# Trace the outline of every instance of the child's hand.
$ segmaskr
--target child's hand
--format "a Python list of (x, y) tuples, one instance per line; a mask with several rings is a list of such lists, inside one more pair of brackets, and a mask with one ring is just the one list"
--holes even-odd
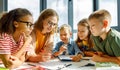
[(32, 37), (30, 35), (26, 36), (24, 32), (22, 33), (24, 38), (24, 43), (29, 44), (31, 43), (32, 39)]
[(61, 46), (59, 50), (61, 52), (63, 52), (67, 50), (67, 47), (63, 46)]
[(96, 52), (95, 53), (95, 54), (101, 56), (105, 54), (103, 53), (98, 51)]
[(81, 54), (77, 54), (79, 55), (71, 56), (72, 60), (72, 61), (79, 62), (82, 57), (82, 55)]
[(96, 53), (91, 51), (90, 51), (86, 51), (84, 52), (85, 56), (91, 57)]
[(96, 62), (101, 62), (102, 61), (101, 56), (97, 55), (93, 55), (92, 60)]

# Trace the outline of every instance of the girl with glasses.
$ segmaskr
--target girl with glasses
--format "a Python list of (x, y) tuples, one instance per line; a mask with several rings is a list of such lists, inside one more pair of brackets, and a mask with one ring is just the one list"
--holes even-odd
[(20, 21), (24, 21), (28, 22), (32, 24), (33, 23), (33, 19), (32, 15), (27, 9), (21, 8), (18, 8), (14, 9), (10, 11), (1, 17), (0, 22), (0, 57), (5, 67), (10, 69), (15, 68), (21, 65), (25, 60), (25, 56), (27, 53), (25, 52), (29, 52), (29, 44), (30, 44), (32, 39), (30, 35), (30, 34), (32, 30), (32, 28), (28, 28), (28, 25), (27, 24), (23, 22), (18, 22)]

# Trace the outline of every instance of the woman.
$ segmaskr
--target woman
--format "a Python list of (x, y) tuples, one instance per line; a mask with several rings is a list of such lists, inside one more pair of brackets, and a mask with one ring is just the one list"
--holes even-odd
[[(52, 9), (46, 9), (42, 11), (41, 14), (36, 22), (35, 22), (33, 31), (32, 32), (32, 36), (33, 40), (32, 41), (34, 42), (32, 42), (35, 47), (35, 54), (37, 55), (33, 56), (33, 55), (29, 57), (28, 61), (36, 62), (43, 61), (47, 61), (48, 59), (49, 57), (50, 59), (51, 54), (49, 53), (52, 51), (53, 43), (53, 39), (54, 41), (53, 37), (54, 33), (56, 30), (55, 30), (57, 27), (58, 19), (59, 21), (58, 14)], [(46, 58), (42, 57), (45, 55), (49, 55), (48, 56), (48, 58)]]
[(31, 31), (32, 31), (33, 19), (32, 14), (26, 9), (21, 8), (17, 8), (17, 9), (12, 10), (7, 13), (1, 17), (0, 22), (0, 57), (5, 67), (10, 69), (15, 68), (21, 65), (25, 60), (25, 56), (27, 51), (29, 51), (28, 48), (30, 43), (32, 39), (30, 35)]

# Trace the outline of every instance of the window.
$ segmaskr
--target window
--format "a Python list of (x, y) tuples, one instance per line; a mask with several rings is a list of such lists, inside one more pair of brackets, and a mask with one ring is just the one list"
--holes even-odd
[(118, 16), (117, 11), (117, 0), (99, 0), (99, 9), (105, 9), (109, 11), (112, 17), (111, 27), (112, 26), (118, 26), (118, 21), (117, 23), (118, 19), (116, 18), (118, 18), (117, 14)]
[(56, 11), (58, 14), (60, 19), (59, 20), (58, 26), (61, 26), (63, 24), (68, 24), (68, 0), (47, 0), (47, 8), (51, 8), (55, 10), (56, 10)]
[[(73, 28), (74, 31), (77, 30), (77, 24), (80, 20), (84, 18), (88, 18), (88, 17), (93, 11), (93, 1), (91, 0), (73, 0), (73, 25), (74, 23)], [(77, 34), (75, 31), (73, 34), (73, 38), (75, 41)]]
[(74, 26), (73, 29), (77, 29), (77, 24), (80, 20), (84, 18), (88, 18), (88, 16), (92, 13), (93, 9), (93, 7), (92, 0), (73, 0), (73, 13), (74, 11), (73, 16), (73, 22)]
[(13, 1), (9, 0), (8, 1), (8, 11), (15, 8), (25, 8), (29, 10), (33, 15), (34, 21), (36, 21), (39, 15), (40, 4), (39, 0), (11, 0)]

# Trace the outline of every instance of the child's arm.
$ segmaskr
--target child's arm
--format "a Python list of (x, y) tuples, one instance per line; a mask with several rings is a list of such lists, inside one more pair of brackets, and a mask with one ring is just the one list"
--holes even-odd
[(63, 46), (62, 46), (58, 49), (60, 50), (56, 52), (55, 51), (54, 56), (58, 56), (62, 54), (65, 50), (66, 51), (67, 48)]
[[(20, 59), (9, 54), (0, 54), (0, 58), (1, 58), (3, 63), (5, 67), (10, 69), (15, 68), (21, 65), (24, 61), (20, 60)], [(21, 57), (21, 58), (24, 57), (25, 57), (25, 55), (24, 53)]]
[(106, 55), (101, 55), (103, 56), (99, 55), (94, 55), (92, 58), (93, 61), (98, 62), (111, 62), (116, 63), (120, 65), (120, 57), (114, 57)]
[(92, 57), (95, 53), (96, 52), (90, 51), (84, 51), (83, 54), (84, 52), (85, 56)]
[(84, 54), (83, 53), (78, 47), (76, 43), (74, 41), (73, 43), (74, 47), (73, 45), (75, 52), (75, 56), (72, 57), (72, 60), (76, 62), (80, 61)]
[(30, 43), (32, 40), (31, 36), (26, 37), (24, 34), (24, 41), (25, 41), (23, 45), (19, 51), (12, 56), (14, 56), (20, 58), (21, 57), (23, 53), (25, 53), (26, 48), (29, 44), (30, 46)]

